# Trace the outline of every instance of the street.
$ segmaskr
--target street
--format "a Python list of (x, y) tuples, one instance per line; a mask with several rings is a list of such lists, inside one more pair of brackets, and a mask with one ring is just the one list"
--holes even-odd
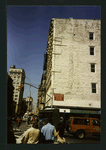
[[(84, 144), (88, 143), (91, 144), (89, 143), (100, 144), (100, 137), (87, 136), (86, 135), (84, 139), (78, 139), (74, 137), (74, 136), (69, 134), (65, 131), (64, 137), (65, 137), (67, 143), (71, 144), (74, 143), (72, 144), (82, 143), (86, 143)], [(19, 128), (14, 129), (14, 133), (16, 140), (16, 144), (21, 144), (21, 141), (24, 135), (25, 135), (25, 131), (29, 128), (30, 128), (30, 125), (27, 124), (27, 122), (21, 122), (21, 124)]]
[(89, 136), (85, 136), (85, 138), (83, 139), (78, 139), (76, 138), (72, 135), (65, 133), (64, 138), (65, 136), (66, 142), (71, 144), (71, 143), (75, 144), (74, 143), (78, 144), (76, 143), (86, 143), (84, 144), (88, 143), (91, 144), (89, 143), (100, 144), (100, 137), (95, 137), (91, 136), (93, 137)]

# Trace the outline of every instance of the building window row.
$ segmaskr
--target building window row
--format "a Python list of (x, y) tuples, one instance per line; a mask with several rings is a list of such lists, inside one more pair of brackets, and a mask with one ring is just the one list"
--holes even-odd
[(20, 75), (20, 73), (16, 72), (10, 72), (10, 75)]
[[(91, 84), (92, 88), (92, 93), (97, 93), (97, 86), (96, 88), (97, 84), (95, 83), (93, 83)], [(94, 32), (89, 32), (89, 39), (92, 40), (94, 39)], [(92, 46), (90, 46), (90, 55), (94, 55), (94, 47)], [(91, 72), (95, 72), (95, 63), (92, 63), (91, 66)]]

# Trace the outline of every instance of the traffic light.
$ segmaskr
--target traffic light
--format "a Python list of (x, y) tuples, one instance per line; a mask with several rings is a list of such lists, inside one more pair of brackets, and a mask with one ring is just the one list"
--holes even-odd
[(18, 87), (18, 91), (24, 91), (24, 85), (23, 84)]
[(22, 85), (18, 86), (18, 91), (21, 91), (21, 86)]

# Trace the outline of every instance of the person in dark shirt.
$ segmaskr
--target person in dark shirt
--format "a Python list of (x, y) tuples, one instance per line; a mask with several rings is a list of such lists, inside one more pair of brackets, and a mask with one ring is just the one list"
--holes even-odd
[(56, 132), (60, 131), (59, 132), (59, 135), (62, 139), (64, 135), (64, 126), (62, 122), (58, 122), (56, 126)]
[[(54, 134), (57, 139), (55, 141), (58, 145), (59, 144), (62, 143), (60, 144), (66, 143), (66, 141), (64, 137), (63, 138), (64, 134), (64, 126), (63, 121), (62, 123), (61, 121), (57, 123), (55, 127), (55, 131)], [(58, 142), (56, 142), (56, 141), (57, 141)]]

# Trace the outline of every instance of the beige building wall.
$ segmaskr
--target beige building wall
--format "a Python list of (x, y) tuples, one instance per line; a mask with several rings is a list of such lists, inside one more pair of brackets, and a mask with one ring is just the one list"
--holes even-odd
[[(101, 106), (101, 30), (100, 28), (101, 24), (100, 20), (92, 20), (74, 19), (71, 18), (67, 19), (54, 19), (53, 41), (52, 61), (52, 65), (51, 88), (54, 88), (54, 93), (63, 94), (64, 94), (64, 101), (54, 101), (53, 99), (53, 105), (64, 106), (70, 106), (100, 108)], [(97, 89), (97, 93), (92, 93), (91, 83), (96, 83)], [(94, 34), (94, 39), (92, 40), (89, 39), (89, 32), (93, 32)], [(90, 55), (90, 46), (94, 46), (94, 55)], [(95, 72), (91, 72), (91, 63), (95, 63)]]
[[(16, 103), (16, 113), (18, 110), (19, 106), (18, 106), (20, 102), (22, 101), (23, 93), (23, 91), (18, 91), (18, 87), (22, 84), (24, 84), (25, 76), (25, 71), (22, 69), (18, 69), (14, 67), (16, 66), (12, 67), (9, 69), (9, 74), (11, 77), (13, 81), (14, 91), (13, 99)], [(21, 101), (19, 100), (21, 99)]]

